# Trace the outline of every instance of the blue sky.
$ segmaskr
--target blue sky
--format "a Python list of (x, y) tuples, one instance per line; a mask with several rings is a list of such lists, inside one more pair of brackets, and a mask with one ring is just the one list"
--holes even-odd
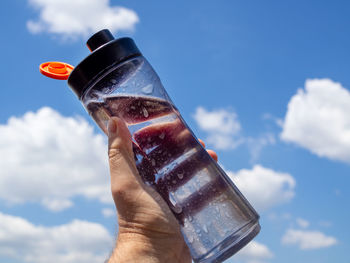
[(183, 1), (171, 2), (167, 1), (35, 0), (14, 0), (2, 2), (0, 21), (2, 25), (1, 46), (1, 68), (0, 156), (0, 262), (12, 263), (25, 262), (102, 262), (112, 248), (117, 227), (113, 204), (109, 192), (105, 137), (98, 129), (65, 82), (45, 78), (37, 71), (40, 63), (53, 60), (63, 61), (75, 66), (89, 53), (85, 43), (90, 34), (105, 27), (110, 28), (116, 36), (131, 36), (144, 55), (156, 70), (169, 94), (194, 132), (219, 154), (219, 161), (229, 175), (260, 213), (262, 230), (258, 237), (246, 248), (226, 262), (239, 263), (307, 262), (312, 263), (349, 263), (350, 236), (348, 232), (350, 192), (350, 77), (348, 73), (350, 66), (349, 2), (345, 1)]

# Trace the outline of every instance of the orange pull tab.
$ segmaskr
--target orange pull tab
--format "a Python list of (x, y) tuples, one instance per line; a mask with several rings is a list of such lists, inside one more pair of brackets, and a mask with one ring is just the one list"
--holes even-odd
[(64, 80), (68, 79), (69, 76), (74, 67), (66, 63), (60, 62), (45, 62), (40, 65), (39, 69), (42, 74), (48, 77), (55, 79)]

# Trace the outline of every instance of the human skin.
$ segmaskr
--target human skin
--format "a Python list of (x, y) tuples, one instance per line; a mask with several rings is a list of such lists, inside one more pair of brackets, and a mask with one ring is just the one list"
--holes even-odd
[[(111, 190), (118, 214), (118, 218), (119, 230), (116, 245), (107, 263), (127, 263), (132, 262), (155, 263), (167, 262), (178, 263), (191, 263), (192, 261), (189, 251), (180, 231), (179, 225), (166, 203), (154, 189), (143, 183), (136, 168), (132, 146), (131, 136), (125, 123), (117, 117), (112, 117), (108, 124), (108, 151), (111, 181)], [(217, 160), (215, 152), (208, 150), (208, 152), (213, 158)]]

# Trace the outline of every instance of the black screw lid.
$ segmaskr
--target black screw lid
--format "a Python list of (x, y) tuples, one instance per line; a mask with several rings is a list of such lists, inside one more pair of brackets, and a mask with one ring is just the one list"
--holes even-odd
[(138, 56), (142, 55), (132, 39), (130, 38), (123, 38), (115, 39), (109, 30), (105, 29), (94, 34), (87, 42), (88, 49), (93, 52), (74, 68), (68, 79), (68, 84), (76, 94), (80, 98), (88, 86), (88, 84), (100, 74), (114, 65), (122, 62), (132, 57)]
[(88, 39), (87, 43), (86, 43), (91, 52), (105, 44), (113, 40), (114, 40), (114, 38), (110, 31), (107, 28), (96, 33)]

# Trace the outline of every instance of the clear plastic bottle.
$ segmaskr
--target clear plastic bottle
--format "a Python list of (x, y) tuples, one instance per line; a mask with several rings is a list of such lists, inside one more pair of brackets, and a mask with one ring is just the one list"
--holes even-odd
[(106, 133), (109, 117), (116, 116), (123, 119), (131, 132), (136, 163), (139, 173), (145, 183), (155, 188), (166, 202), (179, 222), (185, 240), (195, 262), (220, 262), (228, 258), (249, 242), (261, 230), (258, 222), (259, 216), (216, 162), (210, 157), (186, 124), (164, 89), (159, 78), (151, 66), (141, 54), (134, 43), (130, 38), (123, 38), (115, 40), (108, 30), (104, 30), (97, 33), (88, 40), (88, 47), (94, 52), (78, 65), (73, 71), (68, 79), (68, 83), (78, 96), (92, 117), (102, 130)]

